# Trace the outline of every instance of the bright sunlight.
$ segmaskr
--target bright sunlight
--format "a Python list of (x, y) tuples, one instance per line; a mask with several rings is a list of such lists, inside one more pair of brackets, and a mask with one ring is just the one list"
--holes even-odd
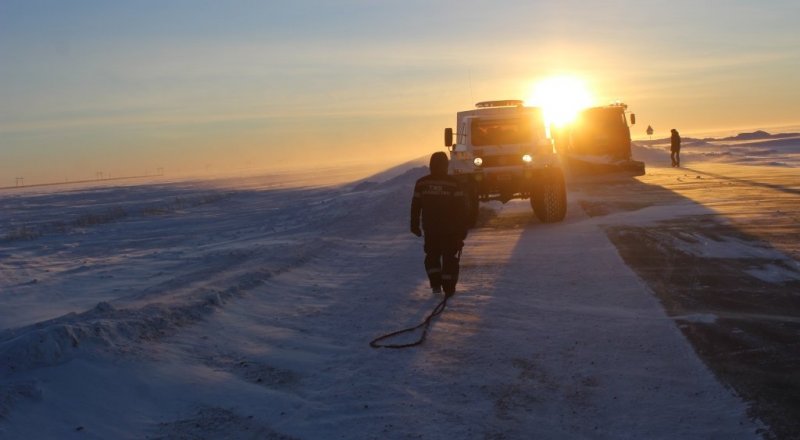
[(558, 126), (562, 126), (570, 122), (577, 116), (578, 112), (592, 104), (592, 97), (584, 81), (578, 78), (570, 76), (556, 76), (544, 79), (535, 84), (532, 91), (526, 100), (526, 105), (541, 107), (543, 111), (547, 125), (554, 124)]

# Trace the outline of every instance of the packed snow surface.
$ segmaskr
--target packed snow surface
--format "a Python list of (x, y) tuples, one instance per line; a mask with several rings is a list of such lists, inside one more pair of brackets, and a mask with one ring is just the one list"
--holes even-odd
[[(414, 162), (369, 180), (338, 186), (276, 186), (273, 180), (255, 178), (124, 186), (0, 192), (0, 438), (270, 438), (275, 439), (452, 438), (648, 438), (758, 438), (759, 422), (748, 417), (746, 404), (719, 383), (699, 359), (647, 286), (625, 265), (603, 231), (603, 222), (645, 223), (672, 216), (691, 215), (709, 209), (696, 204), (649, 208), (629, 217), (617, 213), (601, 220), (588, 217), (572, 200), (564, 223), (544, 225), (533, 220), (527, 201), (484, 205), (481, 225), (465, 240), (459, 289), (421, 347), (402, 350), (373, 349), (367, 344), (373, 337), (419, 323), (441, 298), (430, 293), (422, 266), (422, 241), (408, 232), (408, 210), (413, 182), (427, 171)], [(719, 255), (763, 252), (738, 242), (703, 243), (686, 240), (686, 252)], [(766, 268), (757, 274), (771, 280), (794, 275)], [(683, 319), (714, 322), (714, 315), (694, 315)], [(775, 160), (794, 161), (790, 153)]]

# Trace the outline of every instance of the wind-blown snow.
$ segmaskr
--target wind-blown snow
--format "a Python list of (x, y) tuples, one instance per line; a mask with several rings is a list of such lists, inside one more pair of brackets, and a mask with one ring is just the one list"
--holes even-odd
[[(771, 134), (761, 131), (751, 133), (744, 133), (737, 136), (717, 139), (713, 138), (698, 139), (684, 138), (682, 142), (681, 155), (681, 164), (685, 165), (695, 162), (721, 162), (751, 165), (756, 165), (790, 167), (800, 167), (800, 133)], [(670, 138), (654, 140), (639, 140), (634, 142), (633, 153), (635, 157), (651, 165), (665, 166), (669, 164)]]
[[(623, 262), (603, 231), (603, 225), (626, 222), (637, 225), (709, 209), (690, 203), (609, 215), (600, 220), (588, 217), (571, 201), (566, 222), (547, 226), (533, 221), (526, 201), (487, 205), (484, 225), (471, 233), (464, 250), (460, 288), (422, 347), (399, 351), (370, 349), (367, 342), (376, 336), (418, 323), (439, 300), (426, 288), (421, 241), (408, 233), (408, 205), (414, 180), (425, 174), (424, 161), (417, 161), (349, 185), (326, 187), (282, 187), (251, 177), (216, 187), (191, 182), (48, 192), (0, 193), (0, 434), (5, 438), (259, 438), (291, 439), (366, 438), (757, 438), (759, 423), (748, 418), (746, 405), (714, 379), (676, 327), (674, 319), (714, 322), (713, 314), (669, 318), (649, 289)], [(736, 242), (702, 243), (687, 237), (683, 250), (705, 255), (764, 251)], [(752, 275), (780, 281), (787, 273), (757, 267)], [(780, 155), (780, 162), (796, 161), (795, 153)], [(659, 152), (656, 144), (637, 149)]]

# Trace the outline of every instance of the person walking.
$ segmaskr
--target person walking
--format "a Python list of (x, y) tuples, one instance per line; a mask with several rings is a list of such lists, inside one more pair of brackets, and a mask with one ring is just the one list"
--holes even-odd
[(671, 131), (671, 145), (670, 149), (671, 155), (672, 167), (680, 167), (680, 156), (681, 142), (681, 138), (677, 130), (673, 128)]
[(456, 179), (448, 174), (448, 156), (442, 152), (437, 152), (431, 155), (429, 164), (430, 174), (416, 180), (410, 211), (410, 232), (419, 237), (424, 235), (424, 249), (425, 255), (424, 264), (433, 293), (441, 293), (443, 289), (447, 297), (455, 293), (458, 280), (460, 252), (467, 234), (467, 214), (465, 193)]

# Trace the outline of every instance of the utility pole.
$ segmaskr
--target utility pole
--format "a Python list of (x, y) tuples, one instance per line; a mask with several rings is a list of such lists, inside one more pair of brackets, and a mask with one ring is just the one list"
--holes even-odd
[(24, 186), (24, 177), (16, 177), (15, 180), (15, 186), (18, 187)]

